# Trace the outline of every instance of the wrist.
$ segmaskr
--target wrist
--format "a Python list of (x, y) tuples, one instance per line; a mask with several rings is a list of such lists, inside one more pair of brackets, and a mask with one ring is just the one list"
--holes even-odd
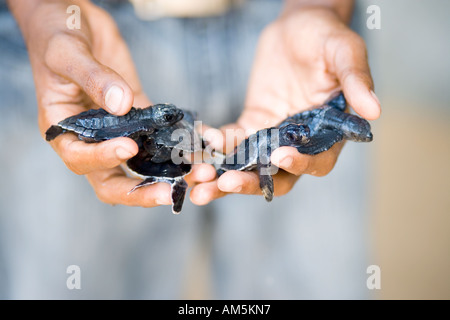
[(341, 20), (347, 24), (350, 23), (351, 18), (353, 12), (354, 0), (285, 0), (283, 8), (281, 15), (288, 15), (299, 10), (320, 9), (331, 11), (338, 16)]

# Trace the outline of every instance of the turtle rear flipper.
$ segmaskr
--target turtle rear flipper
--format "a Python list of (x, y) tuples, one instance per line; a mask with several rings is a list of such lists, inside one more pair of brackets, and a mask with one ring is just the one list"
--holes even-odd
[(46, 141), (50, 141), (54, 139), (58, 136), (66, 132), (66, 130), (61, 127), (57, 125), (52, 125), (46, 132)]
[(264, 197), (267, 202), (271, 202), (273, 200), (274, 192), (274, 185), (272, 176), (270, 170), (271, 172), (271, 166), (270, 162), (267, 164), (258, 163), (257, 168), (258, 169), (259, 181), (260, 188)]
[(168, 178), (152, 177), (148, 177), (128, 192), (129, 195), (136, 190), (142, 187), (150, 185), (161, 182), (165, 182), (171, 184), (172, 213), (177, 214), (181, 212), (185, 197), (188, 186), (187, 182), (182, 178)]
[(172, 179), (174, 180), (171, 184), (171, 191), (172, 203), (173, 203), (172, 207), (172, 211), (174, 214), (178, 214), (181, 212), (185, 197), (188, 186), (187, 182), (182, 178), (178, 178), (180, 179)]
[(273, 199), (274, 194), (274, 190), (273, 179), (271, 175), (261, 175), (259, 176), (260, 182), (260, 188), (264, 197), (267, 202), (271, 202)]

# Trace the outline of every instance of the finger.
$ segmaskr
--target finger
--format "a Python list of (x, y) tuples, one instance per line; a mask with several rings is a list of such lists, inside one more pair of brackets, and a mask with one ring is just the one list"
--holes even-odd
[(229, 193), (252, 194), (261, 194), (259, 184), (259, 180), (258, 176), (256, 172), (251, 172), (237, 171), (233, 170), (224, 173), (218, 180), (218, 187), (221, 191)]
[(138, 150), (138, 146), (132, 139), (126, 138), (118, 138), (98, 143), (91, 144), (78, 140), (76, 136), (72, 134), (67, 134), (59, 137), (51, 142), (52, 146), (60, 156), (68, 168), (77, 174), (86, 174), (97, 170), (108, 169), (116, 167), (125, 161), (137, 154)]
[(140, 188), (129, 194), (127, 193), (143, 180), (128, 178), (120, 167), (117, 167), (112, 169), (96, 171), (86, 175), (87, 179), (93, 187), (99, 199), (103, 202), (114, 205), (119, 204), (130, 206), (153, 207), (161, 205), (171, 205), (171, 189), (169, 184), (165, 183), (158, 183)]
[(236, 123), (232, 123), (221, 127), (220, 129), (222, 132), (224, 137), (223, 146), (223, 150), (225, 154), (232, 152), (237, 145), (238, 145), (249, 136), (257, 131), (256, 129), (252, 128), (245, 129)]
[(149, 106), (153, 104), (152, 103), (145, 93), (141, 92), (137, 93), (135, 93), (134, 96), (133, 106), (137, 108), (144, 108)]
[(190, 195), (190, 199), (194, 204), (199, 205), (205, 205), (216, 199), (220, 198), (226, 195), (227, 193), (220, 190), (217, 185), (217, 180), (214, 181), (203, 183), (196, 185), (191, 189)]
[(133, 103), (133, 91), (123, 78), (113, 70), (101, 64), (93, 57), (89, 45), (85, 39), (70, 34), (62, 33), (54, 36), (49, 42), (48, 48), (45, 57), (45, 61), (48, 67), (56, 73), (78, 84), (83, 91), (90, 97), (95, 104), (103, 108), (116, 115), (123, 115), (129, 111)]
[(328, 150), (313, 156), (299, 153), (294, 147), (281, 147), (277, 149), (272, 153), (271, 158), (272, 163), (285, 171), (297, 176), (304, 174), (309, 174), (315, 176), (325, 176), (334, 168), (339, 154), (343, 146), (343, 142), (336, 144)]
[(290, 173), (298, 176), (299, 175), (306, 173), (312, 161), (312, 156), (299, 153), (295, 148), (291, 147), (280, 147), (273, 152), (271, 156), (271, 162), (278, 167)]
[(215, 179), (216, 177), (216, 171), (212, 165), (204, 163), (201, 164), (194, 164), (191, 173), (185, 177), (186, 182), (187, 182), (189, 186), (194, 185), (198, 183), (202, 183), (211, 181)]
[(216, 150), (220, 152), (223, 150), (224, 142), (224, 136), (222, 131), (218, 129), (214, 128), (202, 123), (201, 127), (200, 128), (200, 133), (203, 139), (206, 143), (208, 148), (215, 151)]
[(327, 43), (326, 52), (329, 54), (327, 58), (330, 69), (334, 71), (340, 83), (345, 96), (350, 106), (361, 116), (369, 120), (377, 119), (381, 113), (381, 108), (380, 103), (373, 90), (373, 82), (368, 62), (366, 46), (362, 38), (352, 31), (345, 31), (344, 35), (334, 38)]
[[(222, 192), (252, 195), (262, 195), (261, 189), (260, 189), (258, 176), (256, 172), (228, 171), (221, 176), (218, 180), (218, 187)], [(279, 170), (276, 174), (272, 176), (274, 185), (274, 196), (280, 196), (285, 194), (290, 191), (299, 177), (282, 170)]]

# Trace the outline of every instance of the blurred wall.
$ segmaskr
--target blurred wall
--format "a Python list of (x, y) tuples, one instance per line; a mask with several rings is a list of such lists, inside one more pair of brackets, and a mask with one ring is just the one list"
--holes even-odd
[(368, 17), (366, 10), (369, 5), (377, 4), (381, 11), (381, 30), (364, 29), (363, 34), (367, 42), (372, 72), (375, 80), (375, 90), (382, 103), (383, 111), (382, 118), (374, 123), (374, 141), (372, 151), (372, 236), (375, 247), (373, 262), (381, 267), (381, 288), (376, 297), (388, 299), (450, 299), (450, 293), (450, 92), (449, 88), (450, 72), (450, 44), (449, 37), (450, 23), (448, 16), (450, 9), (450, 1), (443, 0), (423, 1), (416, 0), (374, 1), (359, 0), (357, 14)]

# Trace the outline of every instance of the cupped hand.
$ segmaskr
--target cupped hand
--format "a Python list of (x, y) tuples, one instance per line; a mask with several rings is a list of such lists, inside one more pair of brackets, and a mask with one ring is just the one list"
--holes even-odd
[[(18, 19), (27, 45), (35, 81), (39, 112), (39, 127), (43, 136), (49, 127), (67, 117), (74, 115), (91, 108), (103, 108), (116, 115), (122, 115), (128, 112), (132, 106), (143, 107), (150, 105), (150, 101), (143, 92), (129, 51), (113, 20), (106, 12), (87, 1), (79, 1), (81, 22), (81, 29), (70, 30), (66, 25), (66, 21), (69, 16), (65, 10), (74, 3), (68, 1), (39, 1), (26, 19)], [(149, 207), (171, 203), (169, 184), (160, 183), (140, 189), (128, 195), (127, 193), (140, 181), (127, 176), (119, 165), (139, 152), (135, 142), (128, 138), (119, 138), (99, 143), (89, 144), (81, 141), (73, 134), (64, 134), (52, 141), (51, 145), (70, 170), (78, 174), (85, 174), (100, 200), (107, 203)], [(191, 183), (210, 180), (215, 176), (208, 166), (197, 165), (188, 179)], [(15, 11), (16, 16), (22, 14)]]
[[(369, 120), (373, 120), (379, 117), (381, 111), (379, 102), (373, 91), (373, 83), (368, 63), (365, 42), (343, 22), (335, 12), (326, 8), (311, 7), (298, 9), (284, 15), (267, 27), (261, 35), (249, 83), (245, 107), (242, 114), (236, 123), (223, 127), (222, 131), (228, 129), (236, 129), (252, 131), (277, 125), (288, 116), (321, 104), (334, 92), (342, 89), (350, 106), (361, 116)], [(343, 142), (335, 144), (330, 150), (314, 156), (301, 154), (293, 147), (280, 147), (272, 153), (271, 162), (282, 170), (273, 176), (276, 197), (289, 192), (302, 173), (318, 176), (324, 176), (332, 170), (343, 146)], [(196, 185), (191, 192), (191, 200), (199, 206), (230, 193), (251, 194), (261, 194), (258, 177), (255, 172), (228, 171), (216, 180)], [(235, 145), (235, 140), (227, 137), (228, 151)]]

